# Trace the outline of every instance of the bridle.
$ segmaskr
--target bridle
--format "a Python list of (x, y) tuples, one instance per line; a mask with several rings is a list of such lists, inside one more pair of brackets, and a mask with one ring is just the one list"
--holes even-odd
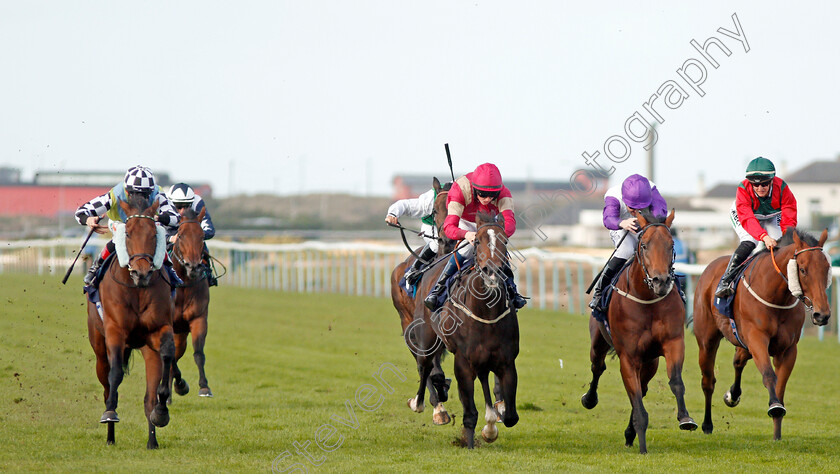
[[(492, 226), (500, 228), (503, 235), (504, 235), (504, 229), (500, 223), (496, 222), (489, 223), (485, 223), (480, 226), (476, 229), (476, 234), (483, 228), (487, 227)], [(490, 276), (476, 263), (475, 268), (479, 275), (486, 281)], [(478, 249), (480, 242), (477, 235), (476, 236), (475, 243), (475, 249), (477, 255)], [(495, 273), (497, 269), (491, 269), (491, 272)], [(498, 266), (498, 271), (502, 271), (502, 268)], [(506, 245), (506, 236), (503, 241)], [(493, 266), (497, 266), (494, 263)], [(504, 257), (506, 258), (506, 254)]]
[[(784, 280), (787, 284), (791, 294), (804, 304), (808, 310), (813, 311), (813, 303), (810, 297), (806, 296), (800, 286), (798, 291), (791, 290), (791, 282), (788, 277), (785, 276), (776, 263), (774, 254), (773, 247), (770, 247), (770, 256), (775, 270)], [(790, 268), (790, 263), (791, 261), (798, 271), (798, 265), (796, 262), (797, 257), (804, 252), (815, 250), (822, 250), (822, 247), (810, 247), (795, 251), (793, 255), (789, 261), (788, 265)], [(797, 286), (799, 286), (798, 279), (797, 277)]]
[[(136, 259), (140, 259), (147, 260), (152, 267), (154, 264), (154, 255), (146, 253), (136, 253), (129, 256), (127, 267), (129, 271), (134, 271), (130, 263)], [(135, 218), (142, 218), (149, 219), (155, 222), (154, 217), (142, 214), (136, 214), (127, 217), (125, 221), (127, 223), (130, 219)]]
[[(177, 238), (170, 253), (170, 254), (180, 265), (185, 266), (185, 261), (182, 256), (180, 249), (181, 238)], [(200, 221), (196, 219), (192, 219), (188, 220), (180, 220), (179, 227), (184, 224), (189, 223), (194, 223), (200, 225)]]
[[(635, 252), (635, 257), (640, 264), (645, 275), (644, 282), (648, 287), (649, 289), (653, 290), (653, 280), (650, 276), (643, 257), (644, 248), (643, 237), (645, 233), (648, 230), (653, 227), (664, 227), (668, 229), (667, 225), (663, 223), (652, 223), (645, 226), (638, 235), (638, 240)], [(668, 278), (665, 283), (667, 284), (674, 280), (675, 276), (673, 267), (675, 256), (673, 245), (672, 246), (672, 255), (669, 264), (669, 269)]]

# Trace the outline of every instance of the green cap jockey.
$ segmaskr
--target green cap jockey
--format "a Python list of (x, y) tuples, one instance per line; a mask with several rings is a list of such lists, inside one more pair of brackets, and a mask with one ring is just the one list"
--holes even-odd
[(746, 178), (751, 182), (765, 182), (775, 177), (776, 171), (774, 165), (770, 160), (763, 157), (757, 157), (749, 163), (746, 169)]

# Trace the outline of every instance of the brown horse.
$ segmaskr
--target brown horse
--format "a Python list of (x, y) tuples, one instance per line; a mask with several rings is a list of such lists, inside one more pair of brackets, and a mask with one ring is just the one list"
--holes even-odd
[[(775, 440), (780, 440), (782, 419), (786, 413), (784, 398), (786, 384), (794, 366), (797, 355), (797, 345), (805, 319), (806, 305), (812, 313), (812, 322), (819, 326), (827, 324), (830, 317), (830, 308), (826, 293), (831, 271), (829, 262), (821, 250), (827, 238), (827, 230), (823, 231), (819, 240), (793, 229), (789, 229), (779, 241), (778, 251), (760, 253), (748, 262), (744, 277), (740, 280), (733, 302), (734, 334), (729, 318), (719, 313), (713, 305), (715, 289), (729, 260), (728, 256), (716, 259), (706, 267), (697, 284), (694, 307), (694, 330), (699, 346), (699, 363), (702, 374), (702, 386), (705, 397), (705, 413), (702, 429), (705, 434), (712, 434), (711, 401), (715, 386), (715, 360), (720, 341), (724, 337), (737, 347), (734, 359), (735, 381), (724, 397), (725, 405), (735, 407), (740, 401), (742, 372), (749, 359), (753, 358), (769, 394), (768, 415), (773, 418)], [(743, 347), (736, 337), (736, 333), (740, 336)], [(779, 268), (788, 269), (784, 274)]]
[[(417, 258), (411, 254), (407, 259), (397, 265), (391, 275), (391, 294), (393, 303), (400, 317), (403, 336), (409, 348), (417, 360), (417, 350), (412, 348), (415, 332), (409, 329), (414, 319), (414, 314), (417, 304), (423, 307), (422, 296), (418, 299), (408, 293), (399, 284), (407, 269)], [(427, 385), (429, 392), (430, 403), (434, 406), (433, 417), (433, 423), (437, 425), (449, 424), (451, 418), (443, 404), (448, 397), (448, 388), (441, 365), (442, 353), (437, 353), (433, 359), (433, 367)], [(447, 213), (446, 202), (448, 194), (448, 188), (444, 189), (437, 178), (433, 178), (433, 186), (437, 193), (435, 200), (433, 213), (437, 229), (437, 235), (443, 239), (439, 247), (438, 256), (442, 255), (451, 250), (453, 243), (444, 237), (441, 231)], [(419, 413), (425, 410), (423, 404), (412, 406), (411, 399), (408, 406)], [(433, 271), (429, 270), (423, 275), (423, 279), (435, 278), (437, 274), (432, 275)], [(418, 281), (418, 294), (422, 294), (419, 290), (420, 285)], [(422, 370), (418, 361), (418, 371)]]
[(156, 449), (158, 445), (154, 428), (166, 426), (170, 420), (166, 402), (170, 395), (169, 372), (175, 349), (172, 326), (173, 303), (170, 285), (153, 265), (157, 246), (155, 216), (158, 209), (158, 202), (145, 209), (145, 199), (139, 198), (118, 204), (127, 216), (125, 224), (125, 248), (128, 258), (127, 267), (122, 267), (115, 261), (103, 277), (99, 287), (103, 315), (101, 320), (95, 304), (88, 302), (88, 329), (90, 343), (95, 353), (97, 375), (103, 387), (106, 409), (99, 422), (108, 424), (107, 444), (115, 444), (114, 424), (119, 421), (116, 411), (118, 403), (118, 388), (123, 379), (131, 349), (139, 348), (145, 360), (146, 374), (146, 392), (144, 403), (149, 432), (147, 448)]
[[(507, 238), (504, 232), (504, 219), (480, 213), (477, 217), (477, 231), (475, 239), (475, 265), (451, 287), (451, 296), (440, 309), (432, 313), (422, 303), (416, 306), (415, 320), (423, 320), (417, 331), (422, 348), (429, 350), (442, 350), (440, 340), (454, 356), (454, 369), (464, 413), (461, 443), (471, 449), (474, 445), (474, 433), (479, 415), (474, 400), (474, 385), (476, 377), (480, 380), (486, 405), (485, 424), (481, 435), (488, 444), (498, 438), (498, 428), (494, 425), (500, 418), (507, 428), (514, 426), (519, 420), (515, 402), (517, 382), (515, 360), (519, 352), (519, 333), (517, 312), (508, 299), (502, 267), (507, 264)], [(505, 409), (501, 414), (493, 405), (488, 379), (490, 371), (498, 378)], [(422, 371), (419, 389), (415, 400), (422, 404), (426, 381), (431, 371), (431, 357), (417, 357)], [(423, 280), (419, 292), (427, 295), (436, 279), (431, 277)], [(441, 271), (446, 262), (440, 262), (436, 268), (436, 274)]]
[(189, 391), (189, 386), (182, 376), (177, 363), (186, 351), (187, 336), (191, 334), (195, 360), (199, 374), (199, 397), (213, 397), (212, 393), (208, 385), (204, 370), (205, 360), (204, 348), (207, 332), (207, 322), (209, 303), (209, 286), (202, 262), (204, 246), (204, 232), (200, 224), (205, 215), (205, 207), (197, 214), (189, 207), (181, 210), (181, 218), (176, 239), (170, 254), (173, 261), (173, 267), (185, 284), (176, 291), (173, 327), (175, 335), (176, 354), (172, 363), (173, 389), (179, 395), (186, 395)]
[(690, 417), (684, 402), (685, 389), (681, 374), (684, 360), (684, 335), (685, 307), (677, 289), (673, 271), (674, 243), (669, 229), (674, 219), (674, 210), (662, 221), (646, 211), (634, 212), (642, 229), (638, 235), (638, 241), (633, 261), (619, 278), (607, 312), (608, 327), (590, 317), (591, 357), (592, 380), (589, 389), (580, 400), (585, 408), (592, 409), (598, 404), (597, 390), (599, 378), (606, 368), (605, 358), (612, 344), (620, 360), (620, 371), (632, 408), (630, 419), (625, 432), (626, 447), (630, 447), (638, 434), (640, 454), (646, 453), (646, 431), (648, 424), (648, 415), (643, 404), (649, 382), (657, 371), (660, 357), (665, 356), (670, 388), (677, 400), (677, 417), (681, 430), (694, 430), (698, 426)]

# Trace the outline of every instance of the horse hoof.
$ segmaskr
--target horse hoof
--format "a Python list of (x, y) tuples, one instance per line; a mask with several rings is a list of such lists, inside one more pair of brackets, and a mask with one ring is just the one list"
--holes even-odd
[(165, 407), (159, 410), (157, 406), (149, 415), (149, 420), (154, 426), (159, 427), (165, 427), (169, 422), (169, 413)]
[(733, 400), (732, 396), (731, 391), (727, 391), (724, 396), (724, 401), (726, 405), (730, 407), (734, 407), (738, 405), (740, 401), (740, 395), (737, 399)]
[(418, 404), (417, 401), (417, 397), (415, 397), (407, 400), (407, 404), (410, 409), (417, 413), (422, 413), (424, 410), (424, 405), (422, 402)]
[(589, 396), (589, 391), (581, 397), (581, 402), (583, 406), (587, 409), (593, 409), (598, 403), (598, 399), (597, 394), (592, 395), (594, 396)]
[(690, 417), (685, 420), (681, 420), (679, 424), (679, 427), (681, 430), (692, 431), (696, 430), (698, 427), (697, 423), (691, 418)]
[(768, 411), (768, 415), (774, 418), (781, 417), (785, 416), (786, 410), (782, 404), (778, 403), (774, 403), (769, 407)]
[(495, 409), (498, 414), (496, 422), (502, 422), (504, 417), (505, 410), (505, 405), (504, 400), (500, 400), (495, 403), (494, 406)]
[(189, 393), (189, 386), (185, 379), (181, 379), (180, 381), (176, 381), (173, 385), (173, 388), (176, 394), (183, 396)]
[(451, 417), (441, 403), (434, 409), (433, 420), (434, 425), (445, 425), (451, 423)]
[(199, 394), (197, 394), (201, 397), (205, 397), (210, 398), (214, 397), (209, 387), (202, 387), (204, 388), (200, 388)]
[(481, 432), (483, 440), (488, 443), (492, 443), (497, 440), (499, 432), (498, 428), (494, 425), (485, 425)]
[(151, 440), (147, 442), (147, 449), (149, 450), (158, 449), (159, 447), (157, 441), (153, 441)]
[(115, 423), (120, 421), (118, 418), (116, 411), (105, 411), (102, 416), (100, 420), (100, 423), (106, 423), (113, 422)]

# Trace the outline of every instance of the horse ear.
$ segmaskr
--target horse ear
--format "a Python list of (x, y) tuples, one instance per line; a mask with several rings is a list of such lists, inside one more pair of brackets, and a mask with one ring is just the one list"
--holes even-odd
[(648, 224), (647, 220), (644, 218), (643, 214), (637, 211), (638, 210), (634, 210), (630, 213), (635, 217), (636, 217), (639, 223), (639, 226), (642, 228), (646, 227)]
[(796, 249), (802, 247), (802, 243), (798, 233), (794, 230), (791, 230), (793, 239)]
[(206, 213), (206, 207), (202, 207), (202, 208), (200, 212), (197, 217), (197, 218), (199, 222), (202, 221)]
[(484, 220), (484, 216), (482, 213), (478, 213), (477, 215), (476, 213), (476, 226), (479, 227), (480, 227), (486, 223)]
[(675, 215), (675, 209), (672, 208), (671, 212), (670, 213), (667, 217), (665, 221), (666, 226), (670, 228), (674, 219)]
[(154, 216), (157, 212), (160, 205), (159, 201), (155, 199), (155, 202), (147, 209), (143, 212), (151, 216)]
[(439, 178), (433, 177), (433, 187), (436, 193), (439, 193), (441, 190), (441, 185), (438, 179)]
[(818, 242), (818, 246), (822, 248), (824, 244), (827, 239), (828, 234), (827, 229), (827, 228), (823, 230), (823, 231)]
[(503, 214), (501, 213), (500, 213), (496, 215), (495, 220), (498, 223), (503, 227), (505, 226), (505, 218)]

